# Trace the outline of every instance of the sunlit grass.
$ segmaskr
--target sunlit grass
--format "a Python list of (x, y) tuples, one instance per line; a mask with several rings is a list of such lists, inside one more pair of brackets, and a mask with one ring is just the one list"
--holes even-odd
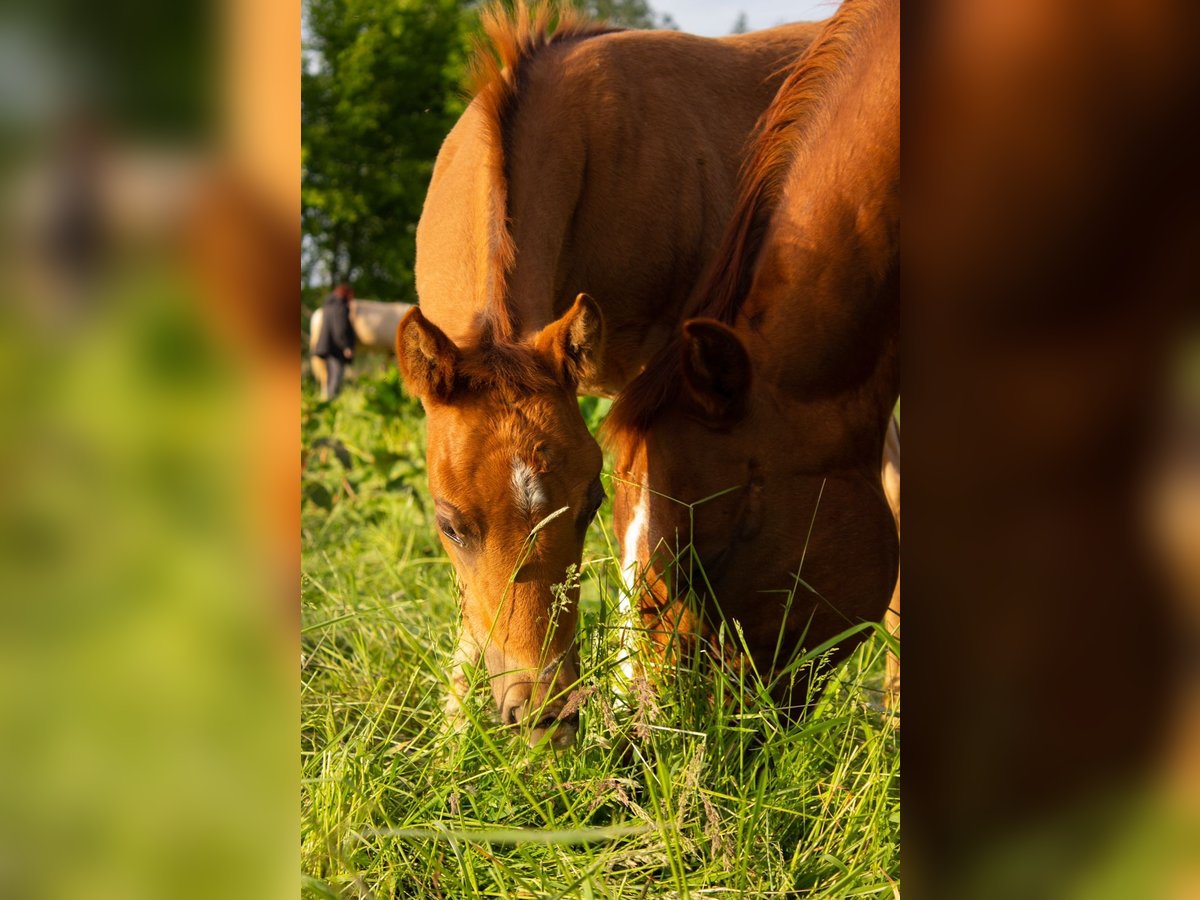
[(303, 624), (301, 753), (303, 760), (301, 855), (306, 896), (560, 897), (763, 896), (892, 896), (899, 879), (899, 754), (896, 728), (877, 703), (887, 637), (872, 637), (836, 672), (815, 712), (799, 726), (788, 726), (752, 673), (725, 671), (705, 654), (653, 682), (624, 678), (619, 567), (607, 504), (589, 534), (581, 575), (579, 737), (573, 749), (529, 748), (520, 735), (494, 725), (489, 691), (481, 683), (464, 705), (470, 727), (454, 732), (444, 726), (442, 707), (457, 630), (452, 568), (436, 539), (426, 495), (420, 406), (400, 393), (393, 373), (360, 378), (334, 406), (321, 406), (308, 386), (304, 395)]

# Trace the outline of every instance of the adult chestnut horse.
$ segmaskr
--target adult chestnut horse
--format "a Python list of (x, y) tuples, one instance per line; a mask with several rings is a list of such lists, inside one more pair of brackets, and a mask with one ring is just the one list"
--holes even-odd
[[(899, 74), (899, 0), (846, 0), (795, 67), (766, 115), (747, 165), (738, 204), (718, 253), (695, 293), (695, 314), (615, 403), (606, 427), (617, 454), (615, 517), (627, 570), (638, 587), (641, 621), (665, 650), (673, 641), (711, 633), (721, 615), (740, 621), (757, 670), (769, 678), (798, 647), (815, 647), (858, 623), (883, 617), (899, 567), (897, 530), (880, 480), (885, 438), (898, 393)], [(797, 715), (806, 706), (807, 675), (779, 689), (780, 701)], [(847, 656), (858, 638), (841, 642), (834, 656)]]
[(555, 743), (573, 738), (574, 722), (554, 722), (578, 673), (574, 645), (578, 588), (563, 584), (581, 559), (583, 534), (605, 496), (599, 478), (602, 456), (577, 407), (576, 392), (611, 394), (621, 389), (672, 331), (691, 287), (716, 247), (736, 194), (737, 173), (756, 119), (770, 103), (788, 65), (820, 29), (815, 25), (791, 25), (739, 37), (708, 39), (670, 32), (616, 32), (563, 11), (552, 32), (552, 14), (519, 7), (511, 18), (495, 7), (483, 19), (498, 58), (478, 52), (478, 92), (439, 152), (417, 235), (416, 279), (420, 302), (397, 330), (397, 355), (406, 386), (423, 401), (428, 423), (428, 477), (441, 535), (462, 588), (463, 629), (448, 709), (454, 715), (466, 683), (460, 664), (484, 659), (502, 722), (528, 725), (535, 743), (556, 723)]

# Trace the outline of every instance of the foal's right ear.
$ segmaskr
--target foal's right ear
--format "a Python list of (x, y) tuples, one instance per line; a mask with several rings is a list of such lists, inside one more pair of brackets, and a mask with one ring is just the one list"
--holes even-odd
[(396, 342), (397, 361), (407, 390), (423, 401), (448, 401), (454, 389), (456, 371), (460, 357), (459, 351), (453, 343), (439, 328), (424, 317), (418, 306), (414, 306), (404, 317), (397, 327)]
[(683, 326), (682, 369), (688, 392), (703, 418), (713, 424), (727, 424), (743, 415), (752, 377), (752, 367), (749, 354), (733, 329), (713, 319), (690, 319)]

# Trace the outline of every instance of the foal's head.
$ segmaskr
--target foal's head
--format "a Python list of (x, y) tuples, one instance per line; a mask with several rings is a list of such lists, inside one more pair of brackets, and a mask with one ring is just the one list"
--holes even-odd
[(578, 676), (575, 638), (579, 587), (569, 574), (580, 565), (585, 532), (605, 497), (599, 478), (603, 458), (578, 409), (575, 386), (590, 373), (603, 339), (600, 315), (591, 299), (581, 294), (567, 314), (528, 340), (515, 343), (486, 336), (474, 347), (459, 348), (415, 307), (399, 324), (396, 355), (408, 390), (422, 400), (427, 416), (427, 468), (440, 536), (458, 574), (466, 649), (482, 652), (502, 723), (531, 727), (531, 742), (537, 742), (553, 727), (557, 745), (571, 741), (575, 722), (555, 720)]

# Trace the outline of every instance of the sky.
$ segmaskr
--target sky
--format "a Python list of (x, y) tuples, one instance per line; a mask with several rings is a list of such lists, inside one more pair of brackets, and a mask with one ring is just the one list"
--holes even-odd
[(650, 0), (651, 7), (658, 13), (670, 13), (682, 31), (709, 36), (718, 36), (730, 33), (740, 12), (747, 13), (749, 30), (757, 30), (785, 22), (825, 19), (836, 10), (838, 0), (741, 0)]

